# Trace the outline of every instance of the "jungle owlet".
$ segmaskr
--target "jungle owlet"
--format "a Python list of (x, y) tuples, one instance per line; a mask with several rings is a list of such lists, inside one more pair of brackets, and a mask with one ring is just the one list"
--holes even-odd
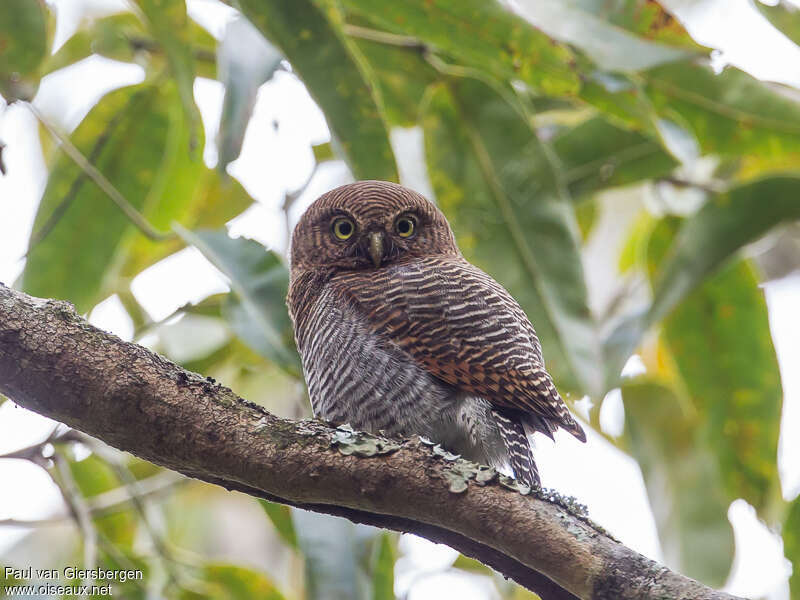
[(520, 306), (501, 285), (462, 257), (448, 223), (436, 206), (417, 193), (396, 184), (378, 181), (363, 181), (333, 189), (312, 203), (295, 228), (291, 248), (291, 280), (287, 301), (315, 416), (339, 423), (349, 422), (356, 429), (398, 437), (425, 436), (452, 452), (481, 463), (495, 465), (510, 464), (517, 479), (534, 488), (540, 484), (525, 428), (552, 436), (559, 426), (585, 442), (585, 432), (570, 414), (545, 369), (537, 334)]

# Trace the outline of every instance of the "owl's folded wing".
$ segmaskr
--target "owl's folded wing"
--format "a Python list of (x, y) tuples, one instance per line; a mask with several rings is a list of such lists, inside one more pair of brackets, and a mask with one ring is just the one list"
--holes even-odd
[(519, 410), (538, 418), (546, 434), (560, 426), (584, 441), (585, 433), (569, 412), (545, 369), (538, 338), (525, 313), (503, 287), (482, 271), (460, 258), (432, 257), (390, 266), (374, 271), (340, 275), (333, 283), (341, 294), (358, 310), (364, 314), (368, 327), (396, 344), (434, 375), (464, 392), (485, 398), (497, 406)]

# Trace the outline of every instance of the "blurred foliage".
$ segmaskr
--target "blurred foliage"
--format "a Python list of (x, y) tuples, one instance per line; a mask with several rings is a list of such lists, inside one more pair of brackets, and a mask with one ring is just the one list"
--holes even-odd
[[(769, 264), (771, 240), (800, 219), (800, 105), (796, 91), (764, 82), (730, 66), (715, 74), (705, 49), (694, 42), (676, 19), (654, 0), (518, 0), (515, 4), (489, 0), (296, 0), (239, 0), (219, 42), (188, 16), (184, 0), (135, 0), (130, 11), (83, 21), (73, 36), (52, 53), (55, 17), (42, 0), (0, 1), (0, 92), (7, 102), (32, 100), (42, 77), (95, 54), (144, 67), (144, 82), (106, 93), (71, 133), (49, 123), (57, 143), (43, 133), (49, 176), (34, 224), (20, 287), (34, 295), (68, 299), (84, 313), (115, 293), (134, 323), (135, 339), (284, 416), (299, 417), (309, 413), (284, 300), (288, 281), (285, 256), (248, 239), (230, 239), (224, 225), (254, 202), (225, 167), (239, 156), (260, 86), (282, 70), (300, 78), (325, 115), (333, 139), (312, 148), (316, 161), (344, 160), (354, 177), (396, 180), (413, 159), (393, 147), (393, 127), (415, 127), (424, 134), (424, 164), (435, 199), (451, 221), (464, 254), (510, 289), (535, 324), (551, 371), (570, 399), (588, 395), (595, 401), (587, 424), (639, 461), (667, 563), (707, 583), (721, 586), (729, 573), (734, 547), (726, 510), (736, 498), (745, 498), (767, 524), (782, 532), (786, 556), (794, 566), (792, 600), (800, 600), (800, 501), (781, 498), (777, 462), (782, 392), (759, 272), (749, 257), (759, 241), (759, 265)], [(147, 580), (118, 585), (115, 592), (127, 598), (393, 598), (397, 537), (333, 518), (227, 495), (201, 483), (160, 485), (159, 468), (84, 441), (55, 444), (57, 456), (40, 460), (71, 504), (91, 511), (90, 527), (38, 527), (0, 559), (14, 565), (46, 551), (53, 564), (86, 564), (92, 553), (104, 568), (142, 568)], [(194, 247), (220, 271), (231, 288), (155, 321), (139, 303), (129, 287), (135, 275), (186, 246)], [(196, 76), (217, 79), (224, 87), (216, 169), (202, 163), (203, 130), (192, 90)], [(624, 433), (615, 439), (600, 428), (599, 413), (606, 391), (621, 388), (625, 412)], [(800, 43), (800, 13), (787, 1), (757, 8), (795, 43)], [(491, 579), (502, 598), (532, 597), (461, 556), (448, 568)], [(636, 211), (616, 235), (608, 232), (621, 196), (636, 198)], [(597, 248), (612, 248), (612, 268), (599, 284), (591, 277)], [(634, 352), (641, 355), (647, 373), (633, 379), (620, 376), (623, 367)], [(284, 210), (288, 211), (304, 190), (286, 191)], [(228, 546), (219, 531), (229, 529), (243, 550)], [(613, 298), (599, 307), (595, 297)]]

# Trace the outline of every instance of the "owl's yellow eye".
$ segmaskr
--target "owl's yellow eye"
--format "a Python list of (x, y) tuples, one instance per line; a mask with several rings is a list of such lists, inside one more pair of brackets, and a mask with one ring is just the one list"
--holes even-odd
[(353, 234), (355, 230), (354, 224), (350, 219), (343, 217), (339, 217), (333, 221), (332, 228), (333, 233), (336, 238), (343, 241), (349, 239)]
[(399, 236), (403, 238), (410, 238), (416, 233), (416, 219), (410, 215), (404, 215), (397, 219), (395, 226), (396, 231)]

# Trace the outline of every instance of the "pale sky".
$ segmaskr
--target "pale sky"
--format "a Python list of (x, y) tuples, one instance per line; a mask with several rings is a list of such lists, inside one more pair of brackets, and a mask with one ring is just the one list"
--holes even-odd
[[(308, 177), (314, 164), (310, 146), (330, 139), (324, 117), (297, 78), (284, 71), (262, 87), (240, 158), (228, 168), (259, 203), (229, 223), (230, 234), (251, 237), (282, 252), (287, 245), (286, 232), (279, 208), (285, 190), (299, 187)], [(576, 496), (590, 507), (592, 517), (628, 545), (653, 558), (662, 557), (638, 464), (591, 431), (588, 444), (581, 444), (569, 436), (557, 436), (557, 445), (537, 437), (536, 452), (545, 485)], [(688, 28), (698, 41), (719, 49), (718, 63), (733, 63), (759, 76), (800, 86), (800, 49), (774, 30), (745, 0), (664, 0), (664, 4), (688, 21)], [(3, 152), (9, 175), (0, 178), (0, 279), (10, 285), (21, 272), (25, 248), (46, 176), (33, 117), (23, 106), (13, 106), (0, 113), (0, 137), (9, 147)], [(763, 595), (775, 600), (788, 599), (787, 570), (778, 537), (757, 521), (753, 510), (744, 501), (735, 501), (729, 511), (738, 544), (737, 565), (726, 589), (741, 596)], [(142, 80), (141, 68), (94, 57), (45, 79), (34, 102), (49, 118), (67, 128), (74, 128), (92, 105), (108, 89)], [(225, 279), (196, 251), (188, 248), (142, 272), (133, 282), (134, 295), (155, 319), (163, 318), (180, 306), (226, 288)], [(773, 336), (781, 367), (785, 396), (783, 431), (800, 427), (800, 373), (794, 366), (800, 361), (800, 274), (768, 285), (766, 291)], [(492, 591), (483, 581), (449, 574), (424, 575), (453, 559), (453, 551), (407, 535), (402, 543), (408, 554), (397, 566), (397, 593), (409, 591), (411, 600), (441, 597), (443, 588), (463, 598), (492, 598)], [(0, 518), (38, 518), (62, 509), (58, 491), (38, 468), (22, 461), (0, 460), (0, 480), (9, 482), (0, 495)], [(50, 421), (6, 402), (0, 409), (0, 453), (43, 439), (52, 425)], [(403, 182), (431, 196), (429, 185), (416, 157), (422, 154), (422, 136), (418, 129), (392, 131), (392, 142), (398, 152)], [(217, 82), (200, 79), (195, 82), (195, 96), (202, 114), (208, 142), (204, 157), (211, 165), (217, 156), (213, 141), (220, 114), (223, 87)], [(784, 496), (789, 499), (800, 491), (800, 439), (782, 435), (779, 465)], [(308, 204), (321, 193), (352, 178), (342, 162), (323, 164), (291, 215), (296, 220)], [(115, 0), (58, 0), (59, 19), (55, 42), (66, 41), (87, 6), (105, 8), (122, 4)], [(132, 325), (114, 297), (100, 304), (91, 314), (92, 322), (127, 339), (132, 337)], [(232, 10), (212, 0), (187, 0), (191, 15), (219, 36)], [(0, 553), (24, 532), (0, 528)], [(610, 432), (621, 419), (621, 411), (604, 410), (604, 426)], [(273, 120), (281, 123), (277, 133), (272, 126)], [(637, 370), (634, 359), (628, 369)]]

